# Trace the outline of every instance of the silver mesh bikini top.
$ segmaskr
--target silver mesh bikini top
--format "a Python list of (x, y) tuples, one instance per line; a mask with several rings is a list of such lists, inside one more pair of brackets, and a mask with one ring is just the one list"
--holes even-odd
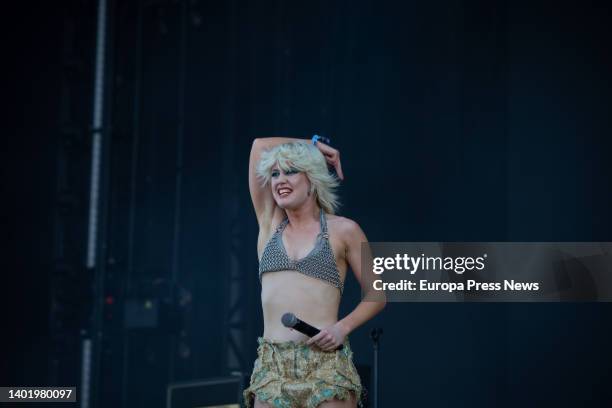
[(296, 271), (315, 278), (320, 279), (331, 284), (339, 289), (342, 294), (343, 286), (329, 239), (327, 228), (326, 218), (323, 209), (320, 212), (320, 232), (317, 236), (315, 245), (311, 252), (305, 257), (299, 260), (292, 260), (288, 256), (282, 240), (282, 232), (290, 221), (286, 217), (277, 228), (275, 232), (266, 245), (263, 252), (259, 265), (259, 277), (261, 282), (262, 273), (289, 270)]

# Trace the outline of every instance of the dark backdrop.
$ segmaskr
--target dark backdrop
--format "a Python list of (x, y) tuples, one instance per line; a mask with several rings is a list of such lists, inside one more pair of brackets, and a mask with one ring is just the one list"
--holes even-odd
[[(314, 133), (328, 134), (341, 152), (346, 179), (341, 188), (342, 215), (357, 220), (371, 241), (611, 241), (610, 107), (609, 6), (553, 2), (381, 2), (377, 1), (297, 2), (274, 1), (190, 2), (184, 21), (180, 2), (154, 2), (139, 9), (138, 2), (117, 2), (110, 17), (113, 23), (109, 163), (109, 258), (114, 259), (108, 278), (115, 297), (128, 296), (125, 280), (165, 279), (176, 269), (179, 283), (194, 295), (186, 317), (188, 357), (175, 358), (170, 381), (228, 374), (225, 327), (228, 259), (239, 251), (241, 268), (246, 269), (245, 362), (251, 369), (261, 322), (255, 246), (256, 226), (248, 198), (247, 161), (252, 138), (279, 135), (308, 138)], [(609, 400), (610, 304), (389, 304), (384, 313), (350, 336), (357, 363), (371, 364), (370, 328), (382, 325), (380, 406), (602, 406)], [(84, 1), (34, 10), (24, 6), (16, 11), (11, 50), (5, 142), (7, 239), (8, 339), (3, 384), (35, 385), (48, 383), (50, 297), (57, 146), (59, 137), (63, 26), (68, 18), (93, 22), (93, 7)], [(163, 334), (127, 334), (111, 319), (104, 324), (110, 341), (106, 370), (125, 373), (120, 347), (111, 343), (120, 338), (128, 342), (127, 390), (157, 389), (148, 400), (135, 391), (125, 398), (116, 386), (113, 404), (123, 397), (132, 405), (160, 406), (168, 376), (167, 357), (150, 358), (171, 347)], [(77, 24), (84, 46), (75, 52), (92, 68), (93, 24)], [(82, 76), (80, 124), (90, 122), (91, 74)], [(354, 279), (348, 285), (341, 312), (346, 314), (360, 299)], [(133, 268), (125, 265), (131, 247)], [(89, 153), (85, 147), (81, 156), (86, 165)], [(236, 236), (238, 250), (227, 244)], [(130, 221), (135, 234), (128, 238)], [(203, 328), (218, 328), (212, 335)]]

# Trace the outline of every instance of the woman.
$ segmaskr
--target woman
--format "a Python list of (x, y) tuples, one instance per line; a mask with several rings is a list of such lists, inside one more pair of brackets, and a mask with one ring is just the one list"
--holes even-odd
[[(328, 172), (327, 164), (334, 167), (340, 179), (344, 179), (338, 151), (319, 141), (284, 138), (255, 139), (251, 151), (249, 169), (249, 188), (259, 226), (259, 233), (257, 246), (264, 322), (264, 336), (258, 338), (258, 355), (251, 378), (251, 385), (243, 392), (247, 407), (262, 408), (266, 407), (283, 408), (305, 407), (314, 408), (356, 407), (361, 397), (362, 387), (353, 362), (347, 335), (377, 314), (384, 306), (384, 302), (362, 302), (348, 315), (338, 321), (338, 310), (347, 270), (349, 266), (361, 285), (361, 243), (368, 240), (356, 221), (335, 215), (338, 199), (334, 191), (340, 182)], [(300, 319), (321, 330), (319, 334), (311, 338), (284, 326), (280, 318), (287, 312), (293, 313)]]

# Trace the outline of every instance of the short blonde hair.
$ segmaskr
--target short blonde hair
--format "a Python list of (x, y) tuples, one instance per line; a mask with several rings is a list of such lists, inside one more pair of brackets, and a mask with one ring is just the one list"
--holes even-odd
[(311, 144), (303, 141), (298, 141), (281, 144), (276, 146), (271, 149), (264, 151), (257, 166), (257, 174), (262, 181), (262, 187), (266, 187), (270, 182), (272, 169), (276, 163), (284, 171), (288, 171), (294, 169), (305, 173), (311, 183), (311, 194), (314, 193), (318, 204), (326, 213), (335, 214), (340, 204), (339, 199), (335, 191), (339, 185), (339, 181), (334, 176), (329, 173), (325, 158), (318, 148)]

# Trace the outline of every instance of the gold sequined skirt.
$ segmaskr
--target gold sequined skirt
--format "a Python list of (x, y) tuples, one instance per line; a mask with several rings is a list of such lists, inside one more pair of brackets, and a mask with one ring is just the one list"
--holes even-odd
[(254, 407), (254, 397), (276, 408), (315, 408), (322, 402), (337, 399), (345, 400), (349, 398), (352, 391), (361, 407), (361, 399), (362, 387), (359, 376), (352, 360), (353, 355), (348, 339), (345, 339), (343, 349), (332, 352), (323, 351), (313, 346), (309, 346), (302, 342), (283, 342), (273, 341), (259, 337), (258, 356), (254, 363), (254, 367), (251, 377), (250, 385), (243, 393), (247, 408)]

